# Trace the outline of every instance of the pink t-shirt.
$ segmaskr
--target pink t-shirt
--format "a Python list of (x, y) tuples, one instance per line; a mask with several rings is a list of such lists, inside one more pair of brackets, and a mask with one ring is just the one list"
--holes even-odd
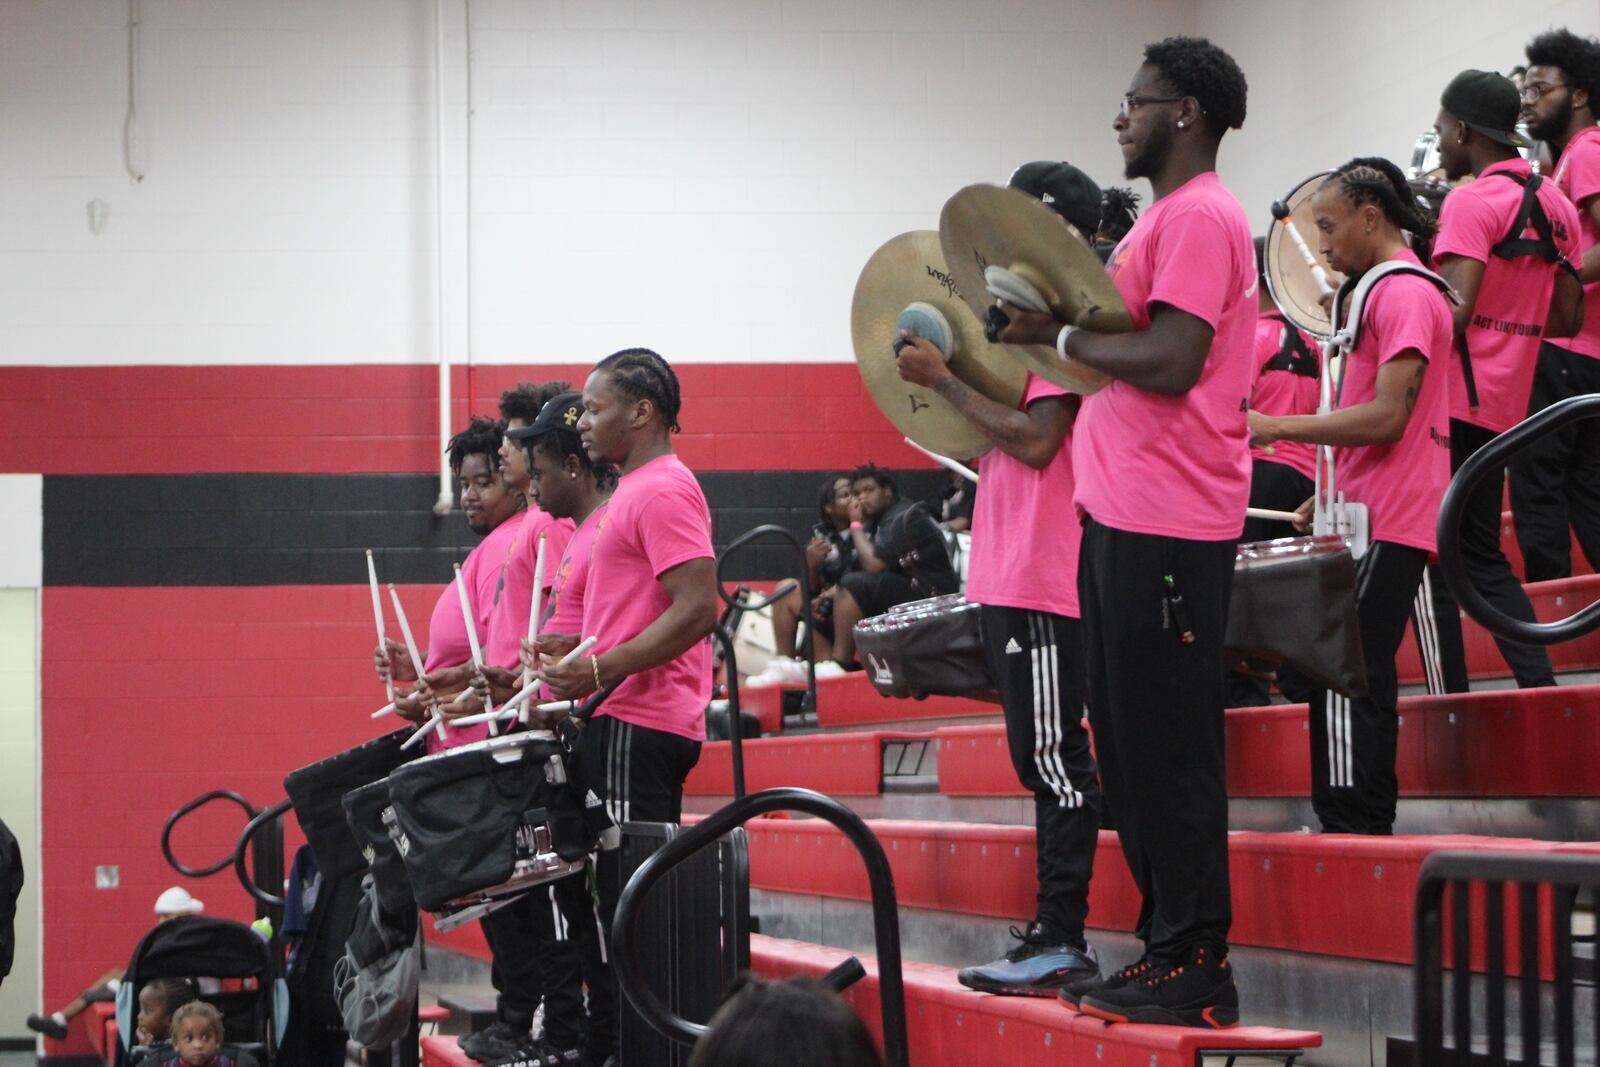
[(585, 593), (597, 530), (603, 522), (609, 506), (609, 501), (599, 505), (573, 533), (555, 571), (540, 630), (561, 634), (579, 634), (584, 622)]
[[(1526, 179), (1531, 173), (1530, 164), (1519, 158), (1489, 166), (1472, 182), (1454, 189), (1444, 201), (1433, 251), (1435, 265), (1446, 255), (1457, 255), (1486, 264), (1466, 334), (1479, 407), (1471, 407), (1460, 350), (1453, 350), (1450, 362), (1450, 416), (1501, 433), (1526, 418), (1536, 360), (1559, 267), (1533, 255), (1507, 260), (1493, 254), (1490, 249), (1501, 241), (1521, 208), (1524, 186), (1496, 174), (1515, 174)], [(1578, 212), (1554, 182), (1544, 181), (1536, 194), (1547, 216), (1561, 256), (1580, 268)]]
[[(627, 642), (652, 624), (672, 603), (658, 576), (690, 560), (714, 558), (709, 509), (697, 480), (675, 454), (656, 458), (623, 476), (596, 528), (584, 605), (583, 635), (597, 637), (596, 655)], [(705, 735), (704, 714), (711, 696), (712, 666), (710, 640), (703, 639), (672, 661), (628, 677), (601, 706), (599, 712), (627, 722), (701, 741)]]
[[(1401, 439), (1393, 443), (1344, 448), (1335, 450), (1336, 487), (1347, 499), (1368, 505), (1371, 539), (1434, 551), (1439, 504), (1450, 477), (1448, 376), (1440, 372), (1441, 362), (1450, 356), (1452, 334), (1450, 313), (1445, 297), (1433, 283), (1417, 276), (1401, 274), (1382, 280), (1367, 298), (1360, 341), (1348, 356), (1340, 408), (1350, 408), (1374, 400), (1379, 366), (1408, 350), (1420, 352), (1427, 364), (1422, 386)], [(1407, 249), (1394, 258), (1418, 264), (1415, 255)]]
[[(1072, 430), (1071, 425), (1059, 451), (1044, 469), (1038, 470), (996, 448), (979, 459), (980, 489), (975, 500), (966, 598), (974, 603), (1032, 610), (1078, 618), (1077, 572), (1081, 526), (1073, 508)], [(1030, 374), (1021, 407), (1025, 411), (1035, 400), (1066, 395), (1067, 391)]]
[[(480, 645), (487, 640), (496, 591), (501, 581), (509, 550), (521, 527), (524, 515), (519, 513), (504, 521), (487, 535), (462, 563), (461, 573), (473, 614)], [(459, 596), (452, 577), (436, 603), (429, 627), (424, 673), (467, 663), (471, 657), (465, 622), (462, 615)], [(430, 753), (482, 740), (488, 736), (487, 724), (447, 729), (445, 741), (439, 740), (436, 730), (430, 730), (424, 745)]]
[(1246, 412), (1251, 380), (1257, 280), (1252, 239), (1244, 211), (1213, 172), (1205, 172), (1151, 205), (1114, 250), (1107, 269), (1130, 312), (1135, 330), (1149, 329), (1152, 305), (1160, 302), (1202, 319), (1215, 331), (1199, 381), (1183, 396), (1166, 396), (1115, 380), (1085, 399), (1076, 425), (1073, 448), (1077, 506), (1103, 525), (1126, 531), (1194, 540), (1232, 540), (1241, 534), (1251, 481)]
[(509, 550), (502, 585), (492, 609), (487, 638), (483, 651), (486, 663), (514, 669), (520, 665), (520, 642), (527, 634), (539, 538), (542, 533), (546, 538), (546, 556), (542, 595), (548, 593), (557, 566), (572, 534), (573, 525), (570, 519), (555, 520), (543, 510), (528, 511)]
[[(1291, 362), (1298, 370), (1318, 370), (1321, 362), (1320, 346), (1316, 340), (1287, 321), (1277, 312), (1261, 312), (1257, 318), (1254, 337), (1255, 377), (1250, 399), (1250, 408), (1266, 415), (1302, 415), (1316, 413), (1320, 399), (1320, 380), (1284, 365)], [(1314, 477), (1316, 446), (1304, 443), (1281, 441), (1273, 445), (1273, 453), (1252, 447), (1250, 457), (1289, 466), (1309, 479)], [(1293, 352), (1283, 355), (1290, 330), (1297, 333), (1308, 354), (1303, 356)]]
[[(1577, 210), (1580, 219), (1581, 249), (1585, 252), (1600, 240), (1600, 228), (1582, 206), (1584, 200), (1600, 194), (1600, 127), (1590, 126), (1581, 131), (1566, 147), (1558, 160), (1553, 179)], [(1554, 344), (1580, 354), (1600, 358), (1600, 304), (1600, 280), (1584, 286), (1584, 319), (1580, 332), (1574, 337), (1553, 339)]]

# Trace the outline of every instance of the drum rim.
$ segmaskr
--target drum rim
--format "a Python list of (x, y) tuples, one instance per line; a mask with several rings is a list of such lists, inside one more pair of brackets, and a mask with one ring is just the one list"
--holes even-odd
[[(1331, 316), (1327, 321), (1319, 320), (1312, 322), (1303, 321), (1279, 293), (1273, 282), (1273, 273), (1264, 262), (1262, 274), (1265, 279), (1268, 290), (1279, 310), (1294, 326), (1323, 341), (1330, 339), (1333, 334)], [(1282, 199), (1281, 203), (1295, 207), (1291, 203), (1297, 194), (1315, 181), (1319, 186), (1333, 174), (1332, 170), (1322, 170), (1294, 184)], [(1267, 255), (1272, 250), (1275, 235), (1284, 230), (1282, 222), (1274, 217), (1269, 224), (1264, 238)], [(1281, 240), (1290, 240), (1285, 232)]]

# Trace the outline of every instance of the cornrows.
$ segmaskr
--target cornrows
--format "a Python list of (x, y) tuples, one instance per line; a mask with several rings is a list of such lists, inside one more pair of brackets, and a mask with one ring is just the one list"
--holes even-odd
[(650, 400), (671, 432), (680, 432), (678, 418), (681, 407), (680, 387), (677, 376), (665, 359), (652, 350), (645, 348), (631, 348), (616, 352), (599, 362), (594, 369), (606, 372), (623, 392), (634, 399)]
[(1427, 252), (1436, 228), (1432, 214), (1418, 202), (1403, 174), (1393, 162), (1379, 157), (1357, 157), (1333, 171), (1331, 177), (1338, 182), (1340, 191), (1352, 205), (1374, 204), (1393, 225), (1412, 234), (1413, 249), (1424, 262), (1428, 260)]

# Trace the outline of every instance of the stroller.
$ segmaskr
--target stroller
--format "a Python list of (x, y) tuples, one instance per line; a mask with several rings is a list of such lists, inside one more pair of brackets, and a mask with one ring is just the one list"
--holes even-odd
[[(124, 1054), (133, 1051), (138, 992), (151, 980), (162, 978), (194, 978), (202, 988), (198, 998), (216, 1006), (223, 1016), (226, 1034), (223, 1049), (245, 1053), (263, 1067), (271, 1067), (288, 1018), (288, 988), (277, 976), (268, 945), (252, 928), (232, 920), (202, 916), (185, 916), (158, 924), (143, 937), (134, 952), (117, 992), (116, 1015), (119, 1038)], [(220, 985), (221, 992), (205, 991)]]

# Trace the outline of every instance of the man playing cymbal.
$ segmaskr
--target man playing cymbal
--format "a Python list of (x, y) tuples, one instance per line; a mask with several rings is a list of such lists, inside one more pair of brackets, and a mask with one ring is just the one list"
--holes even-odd
[(1145, 943), (1145, 956), (1109, 976), (1068, 985), (1061, 996), (1087, 1013), (1113, 1021), (1224, 1027), (1238, 1022), (1238, 999), (1226, 951), (1231, 920), (1223, 727), (1223, 644), (1236, 541), (1242, 529), (1250, 481), (1246, 409), (1250, 385), (1256, 282), (1252, 241), (1245, 213), (1214, 173), (1219, 142), (1228, 129), (1242, 126), (1246, 109), (1246, 79), (1231, 57), (1204, 39), (1174, 37), (1149, 45), (1114, 121), (1129, 178), (1149, 178), (1155, 200), (1117, 247), (1107, 268), (1133, 320), (1133, 333), (1100, 336), (1006, 304), (1005, 343), (1055, 344), (1064, 366), (1083, 365), (1110, 376), (1109, 385), (1085, 399), (1074, 432), (1075, 504), (1084, 526), (1078, 584), (1086, 651), (1087, 698), (1106, 798), (1143, 901), (1137, 933)]

